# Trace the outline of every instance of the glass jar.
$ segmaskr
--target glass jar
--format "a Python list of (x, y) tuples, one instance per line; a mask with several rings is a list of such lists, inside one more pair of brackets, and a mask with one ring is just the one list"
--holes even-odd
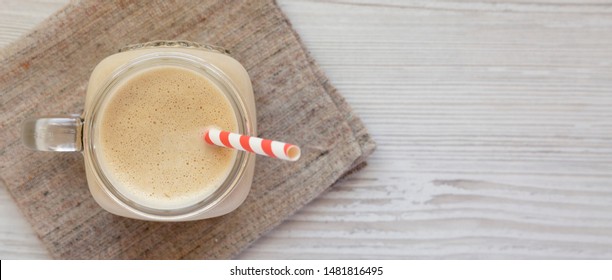
[(256, 135), (256, 117), (254, 98), (251, 84), (248, 74), (242, 65), (220, 48), (184, 41), (156, 41), (147, 43), (128, 46), (101, 61), (94, 69), (89, 81), (83, 114), (79, 116), (58, 116), (30, 119), (25, 121), (23, 127), (23, 140), (26, 146), (37, 150), (66, 152), (81, 151), (84, 157), (87, 180), (90, 191), (98, 204), (106, 210), (117, 215), (138, 219), (157, 221), (183, 221), (203, 219), (222, 215), (233, 211), (246, 199), (252, 182), (255, 160), (255, 155), (238, 151), (230, 170), (224, 181), (211, 194), (195, 203), (172, 208), (156, 208), (144, 205), (131, 199), (109, 180), (108, 169), (103, 168), (101, 163), (99, 134), (101, 123), (100, 116), (112, 93), (123, 83), (138, 73), (156, 67), (170, 66), (187, 69), (202, 75), (225, 95), (230, 104), (237, 121), (238, 133), (246, 135)]

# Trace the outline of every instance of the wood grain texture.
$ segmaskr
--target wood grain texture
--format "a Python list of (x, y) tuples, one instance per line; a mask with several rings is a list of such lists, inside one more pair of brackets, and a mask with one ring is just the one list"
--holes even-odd
[[(369, 160), (369, 166), (338, 185), (263, 238), (240, 256), (245, 259), (260, 258), (381, 258), (612, 258), (612, 74), (612, 1), (535, 1), (278, 1), (281, 7), (321, 67), (363, 120), (378, 144), (378, 149)], [(0, 258), (46, 258), (46, 252), (12, 202), (3, 187), (0, 191)], [(0, 44), (6, 45), (61, 6), (62, 2), (4, 1), (0, 5)]]

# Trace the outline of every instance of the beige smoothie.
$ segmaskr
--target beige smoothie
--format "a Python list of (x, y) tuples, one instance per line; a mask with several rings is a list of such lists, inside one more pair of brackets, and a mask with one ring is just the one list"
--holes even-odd
[(164, 66), (145, 70), (135, 74), (111, 93), (100, 114), (101, 122), (97, 141), (101, 166), (114, 186), (129, 199), (141, 205), (158, 209), (175, 209), (189, 206), (201, 201), (217, 189), (224, 181), (232, 167), (236, 154), (235, 150), (206, 145), (202, 138), (207, 126), (213, 126), (230, 131), (237, 131), (237, 120), (229, 101), (221, 91), (203, 75), (191, 70), (174, 66)]

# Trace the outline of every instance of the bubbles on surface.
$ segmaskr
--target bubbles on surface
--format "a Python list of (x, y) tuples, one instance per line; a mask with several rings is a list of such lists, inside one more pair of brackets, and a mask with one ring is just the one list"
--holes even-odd
[(102, 158), (105, 165), (114, 175), (115, 181), (120, 182), (120, 190), (129, 192), (131, 197), (136, 197), (139, 203), (147, 205), (182, 205), (192, 201), (194, 197), (203, 198), (213, 192), (224, 180), (232, 166), (236, 152), (229, 149), (207, 146), (202, 139), (203, 128), (212, 125), (234, 132), (237, 128), (237, 121), (227, 98), (205, 77), (193, 71), (176, 67), (158, 67), (138, 73), (114, 92), (107, 106), (101, 114), (101, 126), (100, 130)]

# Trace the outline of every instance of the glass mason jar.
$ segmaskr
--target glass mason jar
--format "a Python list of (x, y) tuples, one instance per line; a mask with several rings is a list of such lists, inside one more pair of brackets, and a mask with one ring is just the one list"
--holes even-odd
[(242, 65), (220, 48), (184, 41), (156, 41), (128, 46), (101, 61), (94, 69), (89, 80), (84, 109), (81, 115), (56, 116), (28, 119), (23, 123), (22, 138), (25, 145), (35, 150), (63, 152), (83, 152), (87, 181), (91, 194), (99, 205), (106, 210), (117, 215), (136, 219), (158, 221), (183, 221), (203, 219), (222, 215), (233, 211), (246, 199), (252, 182), (255, 161), (255, 157), (252, 153), (237, 152), (230, 170), (224, 181), (211, 194), (195, 203), (172, 208), (157, 208), (144, 205), (130, 198), (111, 182), (110, 176), (101, 165), (100, 146), (98, 138), (101, 124), (100, 113), (114, 90), (134, 74), (155, 67), (171, 66), (191, 70), (205, 77), (223, 93), (229, 102), (237, 121), (237, 133), (248, 135), (256, 135), (256, 115), (254, 99), (250, 78)]

